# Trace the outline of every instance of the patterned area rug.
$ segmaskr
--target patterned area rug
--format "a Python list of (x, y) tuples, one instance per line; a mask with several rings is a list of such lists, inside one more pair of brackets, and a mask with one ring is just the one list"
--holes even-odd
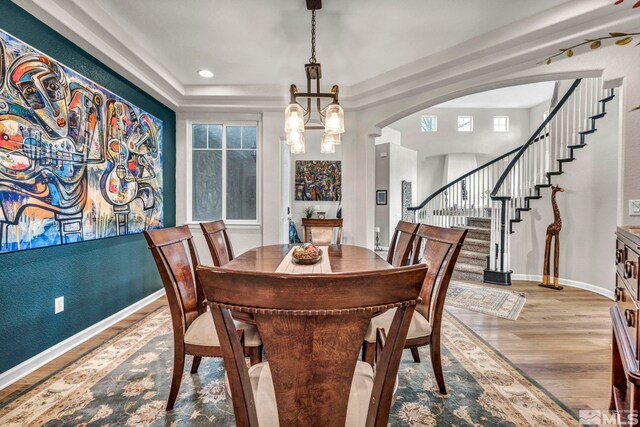
[(447, 293), (445, 304), (451, 306), (470, 310), (512, 320), (516, 320), (526, 301), (526, 293), (502, 289), (484, 285), (477, 285), (459, 282), (451, 281)]
[[(233, 411), (227, 404), (223, 385), (224, 373), (222, 360), (204, 358), (198, 374), (190, 375), (186, 370), (174, 411), (164, 412), (172, 368), (172, 341), (170, 317), (167, 309), (163, 307), (139, 322), (0, 408), (0, 426), (60, 425), (133, 426), (214, 425), (219, 426), (234, 425)], [(391, 426), (471, 425), (476, 426), (558, 426), (577, 425), (577, 421), (563, 406), (520, 372), (451, 315), (446, 315), (443, 332), (445, 348), (443, 356), (445, 375), (449, 392), (448, 396), (439, 395), (432, 373), (427, 351), (421, 349), (423, 360), (420, 364), (413, 363), (410, 353), (406, 350), (399, 373), (399, 389), (390, 419)]]

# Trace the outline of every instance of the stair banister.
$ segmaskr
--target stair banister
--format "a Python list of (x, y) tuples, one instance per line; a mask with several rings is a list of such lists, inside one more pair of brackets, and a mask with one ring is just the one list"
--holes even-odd
[(525, 151), (527, 151), (528, 147), (539, 139), (537, 137), (551, 121), (580, 84), (581, 79), (576, 79), (573, 84), (553, 110), (542, 123), (527, 142), (519, 148), (519, 150), (509, 164), (497, 181), (491, 193), (491, 198), (495, 200), (500, 200), (502, 197), (497, 195), (504, 181)]
[(445, 185), (439, 189), (434, 192), (429, 196), (421, 203), (417, 206), (412, 207), (408, 207), (407, 210), (414, 212), (414, 222), (415, 220), (415, 211), (419, 210), (426, 206), (429, 202), (449, 188), (467, 178), (477, 172), (488, 167), (489, 166), (519, 151), (523, 146), (519, 146), (514, 149), (484, 164), (463, 175), (451, 182)]

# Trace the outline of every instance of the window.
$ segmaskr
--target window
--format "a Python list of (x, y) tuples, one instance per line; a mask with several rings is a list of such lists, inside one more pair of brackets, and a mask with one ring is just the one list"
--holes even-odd
[(196, 221), (205, 221), (223, 219), (230, 222), (257, 223), (257, 124), (193, 124), (191, 129), (192, 153), (192, 209), (191, 220)]
[(494, 132), (508, 132), (509, 130), (509, 116), (494, 116), (493, 121), (493, 128)]
[(473, 117), (471, 116), (458, 116), (458, 122), (457, 124), (458, 132), (472, 132), (473, 130)]
[(423, 115), (421, 118), (421, 131), (424, 132), (436, 132), (437, 130), (437, 116), (433, 115)]

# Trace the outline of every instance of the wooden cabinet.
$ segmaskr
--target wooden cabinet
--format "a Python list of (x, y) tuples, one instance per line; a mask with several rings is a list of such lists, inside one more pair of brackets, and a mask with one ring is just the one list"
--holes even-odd
[(638, 296), (639, 292), (638, 267), (640, 263), (640, 229), (623, 228), (618, 228), (615, 254), (616, 272), (615, 304), (610, 310), (613, 328), (612, 363), (612, 389), (610, 409), (621, 411), (638, 411), (640, 407), (640, 388), (639, 339), (638, 331), (639, 311)]

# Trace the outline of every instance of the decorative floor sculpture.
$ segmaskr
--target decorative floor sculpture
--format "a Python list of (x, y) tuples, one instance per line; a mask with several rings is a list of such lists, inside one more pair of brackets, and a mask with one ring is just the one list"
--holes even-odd
[[(563, 289), (563, 287), (558, 284), (559, 258), (559, 233), (562, 227), (562, 222), (556, 200), (556, 196), (557, 192), (564, 192), (565, 190), (557, 185), (551, 187), (552, 189), (551, 201), (554, 215), (554, 222), (548, 226), (546, 232), (545, 253), (543, 270), (543, 282), (539, 286), (557, 290)], [(550, 254), (552, 237), (554, 240), (554, 283), (550, 284)]]

